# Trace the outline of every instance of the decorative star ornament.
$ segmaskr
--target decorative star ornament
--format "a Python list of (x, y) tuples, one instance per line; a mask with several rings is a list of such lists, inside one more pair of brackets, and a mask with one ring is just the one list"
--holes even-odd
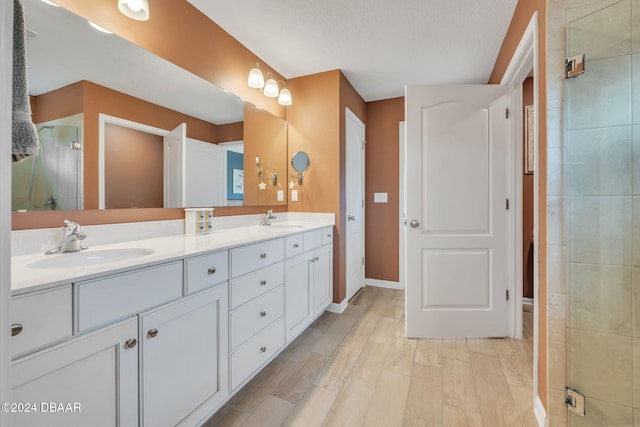
[(258, 186), (260, 190), (265, 190), (266, 188), (266, 183), (262, 182), (258, 185)]
[(292, 179), (289, 183), (289, 188), (292, 189), (294, 188), (295, 184), (293, 180)]

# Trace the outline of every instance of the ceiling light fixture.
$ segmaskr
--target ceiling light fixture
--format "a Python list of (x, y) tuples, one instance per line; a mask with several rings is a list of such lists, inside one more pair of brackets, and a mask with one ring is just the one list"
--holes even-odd
[(118, 8), (122, 14), (132, 19), (141, 21), (145, 21), (149, 19), (149, 9), (148, 0), (118, 0)]
[(52, 6), (59, 7), (60, 7), (60, 6), (53, 2), (49, 0), (40, 0), (44, 3)]
[(108, 34), (113, 34), (112, 32), (103, 27), (98, 25), (91, 21), (88, 21), (89, 25), (98, 31)]
[[(292, 96), (290, 90), (286, 87), (286, 83), (281, 80), (277, 81), (271, 72), (267, 73), (266, 82), (258, 63), (256, 63), (256, 66), (251, 69), (248, 76), (248, 86), (262, 91), (264, 95), (270, 98), (278, 98), (278, 102), (280, 105), (287, 106), (292, 104)], [(280, 91), (279, 83), (282, 83), (283, 87)]]

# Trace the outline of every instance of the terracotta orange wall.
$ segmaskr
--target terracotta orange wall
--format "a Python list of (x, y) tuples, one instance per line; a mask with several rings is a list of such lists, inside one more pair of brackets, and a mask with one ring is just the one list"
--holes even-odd
[(286, 117), (286, 108), (279, 105), (276, 99), (268, 98), (258, 91), (247, 86), (247, 76), (250, 69), (259, 61), (263, 73), (272, 72), (276, 80), (287, 80), (225, 31), (185, 0), (157, 1), (150, 1), (150, 19), (146, 21), (136, 21), (126, 17), (118, 11), (116, 0), (56, 0), (57, 4), (99, 25), (165, 59), (281, 117)]
[[(349, 107), (362, 121), (366, 123), (366, 108), (364, 102), (338, 69), (290, 80), (287, 85), (295, 96), (295, 102), (288, 109), (287, 119), (289, 124), (288, 141), (288, 159), (297, 151), (304, 151), (309, 154), (311, 166), (304, 176), (304, 181), (302, 185), (295, 184), (294, 189), (298, 190), (299, 202), (289, 201), (288, 207), (290, 211), (313, 212), (328, 212), (336, 214), (336, 224), (334, 236), (334, 302), (340, 303), (346, 296), (345, 247), (344, 230), (345, 212), (344, 208), (345, 194), (344, 187), (345, 153), (344, 148), (345, 134), (344, 127), (345, 107)], [(295, 172), (289, 163), (289, 175)]]
[[(366, 278), (396, 282), (399, 278), (399, 232), (398, 228), (399, 216), (399, 122), (405, 120), (404, 97), (367, 103), (366, 152), (366, 168), (365, 185), (366, 191), (365, 204)], [(374, 192), (386, 192), (388, 196), (388, 203), (374, 203)]]
[(218, 125), (217, 130), (217, 138), (216, 143), (228, 142), (233, 141), (244, 140), (244, 122), (238, 122), (222, 125)]
[(32, 116), (33, 122), (37, 124), (53, 120), (78, 114), (83, 112), (84, 87), (81, 81), (38, 96), (31, 96), (30, 100), (32, 111)]
[(536, 245), (538, 253), (538, 305), (539, 309), (538, 322), (538, 394), (545, 408), (548, 408), (547, 395), (548, 390), (547, 371), (548, 358), (547, 345), (547, 271), (547, 240), (546, 236), (547, 232), (546, 214), (547, 210), (547, 146), (546, 137), (547, 133), (546, 110), (546, 0), (520, 0), (517, 6), (506, 36), (504, 40), (490, 78), (489, 83), (499, 83), (502, 78), (526, 28), (534, 13), (538, 11), (538, 56), (537, 60), (538, 106), (539, 115), (538, 120), (538, 128), (539, 148), (536, 160), (536, 172), (538, 174), (539, 190), (538, 223), (539, 228)]
[[(286, 205), (286, 196), (282, 202), (277, 202), (277, 194), (279, 190), (286, 192), (287, 186), (287, 122), (282, 119), (246, 103), (244, 113), (244, 203), (248, 205)], [(258, 176), (255, 158), (259, 157), (262, 168), (262, 179)], [(272, 176), (275, 172), (278, 176), (277, 185), (274, 186)], [(266, 185), (265, 190), (260, 190), (259, 185), (263, 181)]]
[(163, 138), (160, 136), (108, 123), (105, 127), (105, 205), (107, 209), (118, 208), (163, 208)]

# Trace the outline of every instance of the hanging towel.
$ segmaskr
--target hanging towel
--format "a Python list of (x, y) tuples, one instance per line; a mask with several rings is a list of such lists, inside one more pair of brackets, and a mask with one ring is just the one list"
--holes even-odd
[(27, 88), (26, 67), (26, 51), (25, 46), (26, 42), (24, 16), (23, 8), (20, 0), (14, 0), (14, 23), (13, 46), (13, 87), (12, 110), (13, 114), (12, 127), (12, 162), (18, 162), (34, 155), (38, 154), (38, 143), (37, 130), (31, 120), (31, 113)]

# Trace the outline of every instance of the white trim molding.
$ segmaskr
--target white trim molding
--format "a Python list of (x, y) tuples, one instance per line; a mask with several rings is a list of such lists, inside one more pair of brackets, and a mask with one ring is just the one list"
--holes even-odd
[(544, 406), (541, 401), (539, 396), (536, 395), (533, 404), (533, 408), (534, 414), (538, 423), (539, 427), (547, 427), (548, 423), (548, 420), (546, 416), (546, 412)]
[(341, 314), (345, 311), (348, 306), (348, 301), (346, 298), (340, 303), (331, 303), (325, 310), (332, 313)]
[(366, 286), (370, 286), (391, 289), (395, 289), (400, 290), (404, 289), (400, 282), (389, 281), (376, 279), (365, 278), (365, 282)]

